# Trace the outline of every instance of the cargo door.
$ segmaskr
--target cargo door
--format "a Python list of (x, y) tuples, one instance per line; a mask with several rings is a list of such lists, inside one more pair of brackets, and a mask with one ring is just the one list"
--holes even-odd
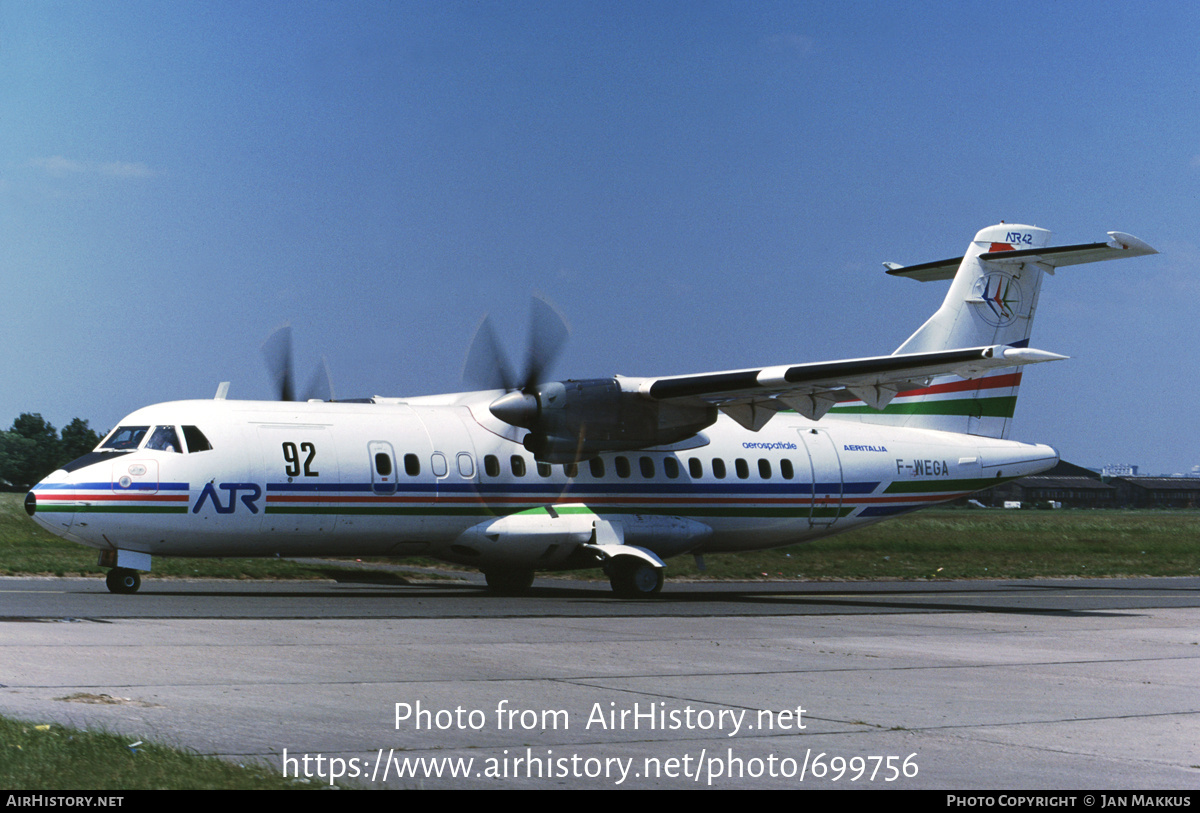
[(841, 514), (843, 501), (843, 472), (839, 454), (835, 443), (826, 429), (799, 429), (800, 436), (807, 451), (810, 465), (812, 500), (810, 516), (810, 527), (828, 527), (834, 525)]

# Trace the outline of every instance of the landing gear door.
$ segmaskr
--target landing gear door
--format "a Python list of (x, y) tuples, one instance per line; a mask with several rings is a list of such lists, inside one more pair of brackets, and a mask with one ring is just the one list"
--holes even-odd
[(836, 445), (826, 429), (799, 429), (800, 436), (808, 453), (811, 474), (812, 504), (810, 516), (810, 527), (831, 527), (841, 515), (843, 499), (843, 470)]

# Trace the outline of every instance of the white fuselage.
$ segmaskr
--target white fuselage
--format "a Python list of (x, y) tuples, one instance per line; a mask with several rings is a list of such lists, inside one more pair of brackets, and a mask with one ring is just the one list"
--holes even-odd
[[(573, 466), (538, 464), (510, 428), (488, 417), (486, 407), (496, 393), (478, 393), (436, 403), (420, 400), (387, 403), (188, 401), (152, 405), (127, 416), (121, 426), (199, 428), (212, 447), (204, 450), (139, 448), (91, 455), (35, 486), (36, 520), (55, 534), (88, 546), (165, 556), (422, 555), (486, 568), (489, 564), (548, 569), (579, 566), (571, 556), (582, 536), (539, 535), (555, 516), (575, 509), (622, 524), (626, 541), (662, 556), (767, 548), (807, 540), (956, 498), (1002, 481), (1047, 470), (1058, 461), (1051, 447), (933, 430), (878, 426), (828, 417), (818, 422), (784, 412), (758, 433), (746, 430), (725, 417), (696, 437), (667, 448), (608, 454)], [(495, 518), (521, 514), (506, 536)]]

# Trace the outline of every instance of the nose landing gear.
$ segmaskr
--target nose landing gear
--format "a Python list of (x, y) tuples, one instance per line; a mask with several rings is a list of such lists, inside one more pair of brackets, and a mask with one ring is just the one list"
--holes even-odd
[(101, 551), (98, 560), (99, 566), (111, 568), (106, 576), (106, 584), (110, 592), (118, 594), (132, 594), (138, 591), (141, 581), (139, 571), (150, 571), (152, 566), (151, 554), (115, 548)]
[(114, 568), (106, 575), (106, 584), (110, 592), (117, 594), (132, 594), (137, 592), (140, 587), (140, 574), (135, 570), (124, 568)]

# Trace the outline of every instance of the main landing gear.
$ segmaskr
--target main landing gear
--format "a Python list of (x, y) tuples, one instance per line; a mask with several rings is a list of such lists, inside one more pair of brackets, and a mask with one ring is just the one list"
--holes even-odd
[(132, 594), (137, 592), (140, 587), (140, 574), (135, 570), (124, 568), (114, 568), (106, 575), (106, 584), (110, 592), (118, 594)]
[(495, 594), (509, 596), (522, 595), (528, 592), (532, 585), (535, 575), (533, 570), (508, 569), (486, 570), (484, 574), (489, 591)]
[(658, 594), (662, 589), (664, 582), (664, 570), (634, 557), (622, 556), (612, 559), (606, 566), (612, 588), (616, 595), (623, 598), (648, 598)]
[[(634, 557), (621, 556), (609, 561), (605, 567), (614, 593), (621, 598), (649, 598), (659, 594), (664, 584), (664, 570)], [(497, 595), (514, 596), (527, 594), (534, 580), (534, 572), (516, 569), (486, 570), (485, 577), (489, 591)]]

